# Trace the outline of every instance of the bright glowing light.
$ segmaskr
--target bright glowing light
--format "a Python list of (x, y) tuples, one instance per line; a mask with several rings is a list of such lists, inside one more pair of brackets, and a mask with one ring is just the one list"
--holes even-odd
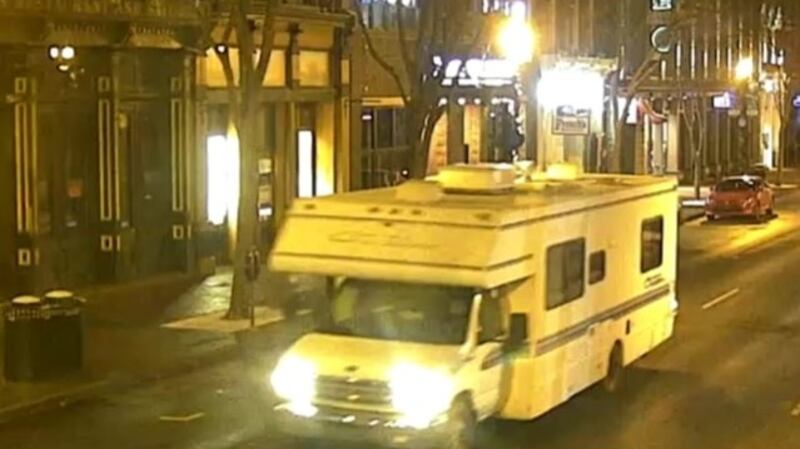
[(57, 70), (65, 73), (69, 71), (70, 67), (68, 64), (60, 64), (57, 66)]
[(762, 84), (763, 90), (767, 93), (774, 93), (778, 91), (778, 82), (774, 79), (768, 78), (763, 80)]
[(67, 45), (68, 46), (64, 46), (61, 50), (61, 57), (65, 60), (71, 60), (75, 58), (76, 54), (75, 48), (71, 46)]
[(238, 163), (234, 162), (238, 159), (238, 148), (232, 145), (225, 136), (217, 135), (208, 137), (207, 144), (207, 210), (208, 220), (215, 225), (223, 224), (231, 209), (232, 200), (238, 196), (237, 188), (238, 184), (233, 181), (239, 177), (234, 172)]
[(314, 416), (318, 413), (318, 408), (313, 405), (309, 403), (291, 402), (286, 406), (288, 410), (295, 415), (305, 418), (310, 418)]
[(523, 64), (531, 61), (535, 50), (536, 40), (534, 32), (526, 21), (525, 22), (524, 13), (522, 18), (512, 16), (500, 31), (497, 42), (504, 57), (508, 60), (516, 64)]
[(314, 197), (314, 146), (314, 136), (312, 131), (308, 130), (300, 130), (298, 133), (298, 196), (302, 198)]
[(52, 45), (48, 47), (48, 57), (52, 60), (58, 59), (60, 56), (60, 49), (57, 45)]
[(427, 428), (435, 419), (448, 410), (453, 396), (454, 386), (449, 375), (444, 372), (430, 370), (413, 364), (399, 364), (393, 368), (390, 374), (390, 386), (392, 394), (392, 403), (394, 408), (404, 416), (397, 423), (404, 427)]
[(515, 1), (511, 6), (510, 13), (510, 17), (514, 20), (524, 21), (527, 20), (527, 7), (525, 3), (521, 1)]
[(284, 356), (280, 361), (270, 377), (270, 383), (275, 393), (280, 397), (288, 401), (300, 410), (310, 405), (315, 394), (316, 370), (312, 362), (295, 356)]
[(543, 72), (541, 80), (537, 88), (537, 93), (542, 104), (550, 108), (555, 108), (561, 106), (571, 106), (575, 108), (591, 109), (595, 111), (601, 111), (603, 107), (604, 82), (603, 77), (599, 72), (587, 69), (573, 68), (556, 68)]
[(737, 80), (746, 80), (751, 78), (754, 72), (754, 62), (752, 58), (748, 57), (740, 60), (737, 64), (735, 68), (735, 76)]

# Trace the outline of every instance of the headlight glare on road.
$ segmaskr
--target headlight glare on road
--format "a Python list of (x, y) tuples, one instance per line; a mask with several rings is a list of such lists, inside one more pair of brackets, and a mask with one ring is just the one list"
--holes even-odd
[(299, 409), (306, 408), (305, 405), (310, 405), (315, 394), (316, 370), (314, 366), (310, 361), (294, 356), (285, 356), (279, 362), (277, 366), (270, 376), (270, 382), (275, 393), (280, 397), (294, 404), (298, 405)]
[(448, 410), (452, 399), (454, 387), (451, 377), (445, 371), (435, 371), (411, 364), (399, 364), (393, 368), (390, 374), (390, 385), (393, 407), (403, 415), (398, 424), (402, 426), (417, 428), (426, 428), (439, 416)]

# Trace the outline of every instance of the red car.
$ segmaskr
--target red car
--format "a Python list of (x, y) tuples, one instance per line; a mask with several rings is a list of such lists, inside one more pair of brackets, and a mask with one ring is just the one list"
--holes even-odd
[(745, 216), (752, 217), (760, 221), (773, 215), (774, 203), (774, 194), (769, 185), (761, 177), (740, 176), (726, 178), (713, 187), (706, 204), (706, 216), (708, 220), (714, 220), (720, 218)]

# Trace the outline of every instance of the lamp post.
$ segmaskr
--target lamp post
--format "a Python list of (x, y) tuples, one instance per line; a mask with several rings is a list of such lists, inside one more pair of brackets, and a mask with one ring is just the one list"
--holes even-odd
[(734, 77), (738, 100), (738, 104), (736, 110), (739, 117), (738, 124), (742, 145), (740, 152), (744, 159), (745, 165), (744, 170), (750, 161), (750, 151), (749, 147), (750, 143), (747, 132), (749, 121), (748, 116), (753, 113), (758, 114), (757, 105), (754, 111), (750, 112), (750, 97), (752, 93), (752, 83), (755, 70), (755, 65), (752, 57), (746, 57), (739, 60), (736, 65), (734, 71)]

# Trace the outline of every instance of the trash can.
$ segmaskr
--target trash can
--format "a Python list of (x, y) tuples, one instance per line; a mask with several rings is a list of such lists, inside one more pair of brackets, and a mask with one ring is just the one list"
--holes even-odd
[(60, 290), (51, 292), (45, 295), (45, 301), (49, 315), (49, 325), (47, 329), (47, 339), (51, 360), (52, 374), (60, 374), (65, 372), (78, 370), (82, 367), (83, 357), (83, 331), (82, 308), (84, 301), (76, 296), (72, 292)]
[(5, 334), (4, 373), (6, 379), (10, 381), (32, 381), (55, 377), (69, 371), (79, 369), (82, 364), (83, 353), (82, 318), (82, 301), (68, 292), (53, 292), (42, 298), (31, 296), (25, 296), (14, 299), (4, 313)]

